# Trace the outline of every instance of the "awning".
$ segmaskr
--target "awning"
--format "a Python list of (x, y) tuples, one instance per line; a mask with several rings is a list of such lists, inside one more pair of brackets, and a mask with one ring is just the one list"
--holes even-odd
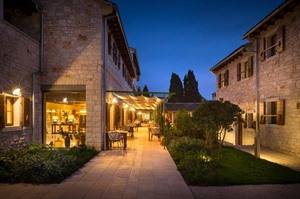
[(164, 100), (157, 97), (156, 96), (152, 97), (146, 97), (142, 95), (140, 96), (125, 95), (121, 95), (114, 93), (113, 95), (115, 96), (129, 106), (132, 107), (137, 110), (155, 110), (155, 109), (158, 105), (164, 101)]

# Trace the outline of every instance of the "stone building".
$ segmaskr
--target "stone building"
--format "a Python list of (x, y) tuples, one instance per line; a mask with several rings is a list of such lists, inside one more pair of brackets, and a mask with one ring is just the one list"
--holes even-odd
[(240, 47), (209, 70), (214, 73), (217, 81), (216, 98), (230, 101), (235, 104), (239, 105), (245, 112), (243, 116), (245, 122), (235, 126), (235, 131), (227, 133), (226, 141), (238, 145), (250, 145), (255, 144), (278, 151), (300, 156), (300, 28), (300, 2), (296, 0), (290, 0), (283, 3), (242, 36), (250, 42)]
[[(86, 144), (100, 150), (104, 149), (105, 141), (107, 105), (112, 103), (112, 95), (105, 90), (117, 90), (128, 91), (137, 90), (137, 84), (140, 74), (137, 52), (134, 48), (129, 47), (116, 4), (103, 0), (95, 1), (85, 0), (69, 1), (53, 0), (2, 0), (0, 4), (0, 99), (0, 150), (7, 150), (13, 148), (21, 148), (28, 145), (32, 141), (39, 143), (50, 144), (60, 147), (66, 144), (65, 134), (71, 134), (72, 138), (70, 145)], [(16, 88), (20, 88), (13, 93), (11, 92)]]

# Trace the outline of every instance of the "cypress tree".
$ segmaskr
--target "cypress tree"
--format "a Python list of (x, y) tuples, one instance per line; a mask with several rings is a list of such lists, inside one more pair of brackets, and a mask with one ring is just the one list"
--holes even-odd
[(200, 102), (204, 99), (203, 98), (199, 92), (198, 87), (198, 80), (197, 82), (194, 74), (192, 70), (189, 70), (187, 75), (184, 76), (184, 92), (185, 102)]
[(150, 97), (149, 92), (147, 85), (145, 85), (143, 89), (143, 95), (146, 97)]
[(177, 74), (173, 73), (172, 74), (170, 82), (169, 92), (174, 93), (176, 93), (170, 97), (168, 101), (171, 102), (182, 102), (184, 98), (183, 97), (183, 87), (182, 82), (180, 78)]

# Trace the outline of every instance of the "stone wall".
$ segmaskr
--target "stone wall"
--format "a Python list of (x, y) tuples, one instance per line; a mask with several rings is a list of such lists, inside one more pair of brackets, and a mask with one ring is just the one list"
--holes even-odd
[[(263, 61), (259, 61), (259, 101), (264, 102), (270, 99), (278, 99), (285, 100), (285, 125), (269, 124), (260, 124), (261, 141), (261, 145), (268, 148), (279, 151), (300, 156), (300, 109), (297, 109), (297, 105), (300, 101), (300, 28), (300, 6), (298, 5), (292, 12), (288, 12), (283, 18), (276, 21), (275, 24), (271, 25), (265, 30), (260, 33), (259, 40), (275, 32), (279, 26), (284, 25), (284, 51), (273, 56)], [(256, 67), (254, 64), (254, 76), (240, 81), (236, 81), (236, 69), (237, 63), (243, 60), (246, 55), (243, 56), (229, 64), (224, 68), (217, 72), (222, 74), (227, 68), (229, 71), (229, 85), (222, 88), (217, 88), (217, 99), (222, 98), (238, 105), (246, 112), (253, 112), (254, 121), (256, 117), (255, 112), (255, 73)], [(254, 142), (255, 131), (252, 129), (247, 129), (243, 128), (243, 144), (251, 144), (252, 139)], [(229, 136), (227, 140), (232, 141), (233, 136)]]
[(266, 31), (262, 32), (260, 36), (262, 37), (276, 31), (277, 27), (283, 25), (284, 27), (285, 42), (284, 51), (260, 63), (261, 70), (260, 77), (260, 99), (265, 100), (276, 97), (277, 98), (285, 100), (285, 125), (274, 125), (270, 124), (260, 125), (261, 129), (262, 145), (269, 148), (276, 150), (298, 155), (300, 157), (300, 109), (297, 109), (297, 105), (300, 101), (300, 21), (300, 6), (298, 5), (293, 12), (289, 12), (281, 19), (277, 21), (274, 25), (269, 27)]
[[(105, 120), (105, 105), (106, 101), (105, 97), (106, 93), (104, 86), (104, 46), (104, 15), (109, 15), (112, 11), (112, 7), (106, 3), (99, 1), (86, 0), (72, 1), (50, 0), (45, 0), (43, 5), (44, 9), (45, 21), (44, 25), (45, 29), (45, 63), (43, 69), (44, 74), (42, 81), (44, 85), (85, 85), (86, 89), (86, 110), (87, 108), (86, 141), (87, 145), (96, 147), (99, 150), (103, 149), (104, 144)], [(107, 89), (118, 90), (122, 89), (127, 90), (126, 82), (122, 76), (120, 71), (116, 70), (116, 65), (112, 63), (111, 57), (107, 55), (109, 62), (106, 66), (107, 75), (106, 80)]]
[[(32, 77), (34, 73), (39, 71), (39, 43), (21, 31), (5, 21), (0, 19), (0, 42), (1, 46), (0, 53), (0, 64), (1, 68), (0, 75), (0, 93), (6, 93), (11, 94), (12, 89), (17, 86), (21, 88), (22, 96), (28, 98), (32, 101), (32, 94), (33, 84)], [(14, 148), (21, 148), (27, 146), (33, 139), (39, 143), (38, 137), (33, 138), (33, 134), (42, 134), (39, 127), (32, 129), (32, 119), (30, 127), (16, 127), (0, 129), (0, 150), (8, 150)], [(36, 101), (36, 106), (39, 107), (41, 101)]]

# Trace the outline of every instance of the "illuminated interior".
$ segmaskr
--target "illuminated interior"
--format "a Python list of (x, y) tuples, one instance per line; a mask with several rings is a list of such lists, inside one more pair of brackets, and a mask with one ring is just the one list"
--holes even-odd
[(85, 92), (45, 92), (44, 95), (45, 112), (44, 133), (45, 143), (51, 145), (55, 147), (72, 147), (81, 145), (85, 145), (86, 135), (86, 101)]

